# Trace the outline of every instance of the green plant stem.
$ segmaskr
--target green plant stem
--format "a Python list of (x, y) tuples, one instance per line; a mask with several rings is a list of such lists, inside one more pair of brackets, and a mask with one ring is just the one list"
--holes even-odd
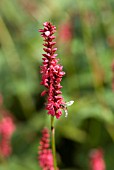
[(52, 148), (53, 158), (54, 170), (57, 170), (56, 155), (56, 151), (55, 144), (55, 133), (54, 120), (54, 116), (51, 116), (51, 134), (52, 144)]

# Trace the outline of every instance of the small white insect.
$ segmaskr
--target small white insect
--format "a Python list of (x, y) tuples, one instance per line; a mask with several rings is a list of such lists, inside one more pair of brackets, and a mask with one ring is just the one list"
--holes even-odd
[(61, 104), (61, 108), (65, 111), (65, 117), (69, 116), (68, 115), (68, 113), (67, 106), (71, 106), (74, 102), (75, 101), (71, 101), (67, 102), (65, 104)]

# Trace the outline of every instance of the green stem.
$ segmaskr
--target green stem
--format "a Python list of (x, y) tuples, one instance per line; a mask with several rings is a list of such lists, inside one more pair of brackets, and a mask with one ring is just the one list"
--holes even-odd
[(56, 155), (56, 151), (55, 144), (55, 133), (54, 120), (54, 116), (51, 116), (51, 132), (52, 144), (52, 148), (53, 158), (54, 170), (57, 170)]

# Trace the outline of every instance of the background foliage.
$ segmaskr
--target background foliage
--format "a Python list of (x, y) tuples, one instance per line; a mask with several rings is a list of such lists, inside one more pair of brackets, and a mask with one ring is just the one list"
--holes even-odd
[(68, 118), (64, 118), (64, 113), (60, 120), (56, 120), (56, 144), (58, 155), (58, 162), (60, 169), (73, 170), (87, 170), (88, 168), (89, 153), (92, 148), (97, 148), (101, 147), (104, 151), (107, 170), (114, 169), (114, 163), (113, 159), (114, 155), (114, 94), (111, 87), (112, 81), (112, 72), (111, 67), (114, 56), (114, 0), (93, 0), (89, 1), (81, 0), (54, 0), (56, 1), (48, 0), (49, 1), (43, 0), (1, 0), (0, 3), (0, 92), (3, 96), (4, 100), (4, 107), (8, 109), (13, 114), (17, 128), (13, 136), (12, 141), (13, 152), (11, 157), (0, 165), (0, 170), (36, 170), (40, 169), (37, 162), (37, 148), (41, 135), (41, 131), (44, 126), (50, 127), (50, 118), (44, 109), (44, 105), (45, 99), (40, 96), (43, 88), (40, 85), (41, 77), (39, 73), (40, 70), (42, 49), (42, 40), (37, 30), (42, 27), (42, 23), (46, 21), (51, 21), (57, 28), (58, 32), (56, 33), (58, 50), (60, 61), (63, 66), (66, 74), (62, 81), (63, 89), (63, 95), (66, 101), (75, 100), (74, 104), (68, 108), (69, 114)]

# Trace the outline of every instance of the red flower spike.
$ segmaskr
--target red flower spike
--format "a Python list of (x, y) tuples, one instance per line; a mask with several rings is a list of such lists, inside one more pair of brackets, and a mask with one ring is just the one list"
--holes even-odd
[(43, 59), (43, 66), (42, 64), (40, 73), (42, 74), (42, 78), (41, 85), (44, 85), (47, 89), (42, 92), (41, 94), (43, 97), (46, 93), (47, 95), (47, 99), (46, 110), (48, 110), (48, 114), (53, 115), (51, 116), (56, 116), (56, 118), (60, 118), (61, 114), (62, 116), (61, 106), (62, 104), (66, 104), (65, 103), (62, 96), (59, 95), (63, 93), (59, 90), (63, 87), (60, 84), (61, 81), (63, 76), (64, 76), (65, 72), (62, 71), (63, 67), (59, 64), (58, 63), (59, 59), (55, 58), (57, 57), (57, 54), (55, 54), (56, 50), (58, 49), (53, 46), (57, 43), (52, 41), (56, 38), (52, 35), (56, 32), (56, 27), (54, 26), (49, 22), (45, 22), (44, 25), (43, 23), (44, 29), (40, 29), (39, 32), (41, 32), (41, 35), (44, 39), (45, 43), (43, 44), (45, 48), (42, 49), (47, 53), (41, 55), (43, 55), (42, 61)]

